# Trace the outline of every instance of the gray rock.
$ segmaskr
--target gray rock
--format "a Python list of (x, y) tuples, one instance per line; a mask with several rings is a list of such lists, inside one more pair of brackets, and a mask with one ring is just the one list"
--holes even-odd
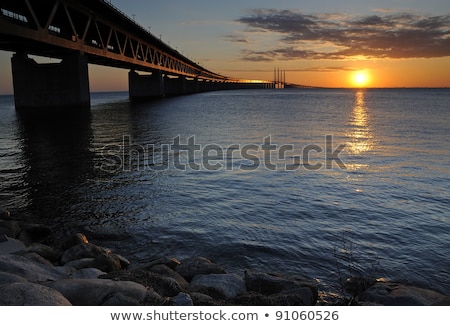
[(21, 228), (17, 222), (8, 220), (0, 220), (0, 235), (4, 234), (9, 237), (16, 238), (20, 235)]
[(190, 284), (190, 290), (203, 293), (222, 296), (226, 298), (233, 298), (237, 296), (246, 292), (247, 290), (245, 283), (242, 277), (237, 274), (209, 274), (207, 275), (198, 275), (193, 278)]
[(248, 291), (256, 292), (267, 296), (274, 295), (283, 295), (278, 299), (289, 300), (295, 302), (297, 302), (296, 305), (302, 305), (298, 302), (303, 302), (303, 304), (308, 306), (316, 304), (318, 297), (318, 287), (316, 281), (302, 277), (295, 277), (274, 273), (265, 273), (248, 270), (245, 273), (245, 280)]
[(25, 258), (29, 259), (29, 260), (39, 264), (45, 265), (50, 267), (54, 267), (54, 265), (49, 261), (38, 254), (34, 252), (26, 253), (22, 253), (21, 251), (20, 255)]
[(28, 283), (14, 283), (0, 286), (0, 305), (5, 306), (70, 306), (70, 303), (62, 294), (55, 290), (38, 284)]
[(62, 267), (49, 266), (35, 262), (31, 260), (21, 256), (13, 255), (0, 255), (0, 272), (5, 272), (13, 274), (20, 276), (24, 278), (30, 282), (40, 282), (51, 281), (60, 279), (68, 277), (69, 269)]
[(214, 263), (208, 259), (203, 257), (194, 257), (182, 261), (181, 265), (179, 265), (175, 270), (189, 282), (193, 277), (197, 275), (218, 274), (226, 274), (225, 270), (218, 265)]
[(191, 292), (190, 295), (194, 305), (197, 306), (211, 306), (216, 305), (216, 303), (212, 297), (208, 295), (198, 292)]
[(100, 247), (90, 243), (83, 243), (72, 247), (64, 252), (61, 259), (61, 263), (64, 265), (70, 261), (77, 260), (83, 258), (95, 258), (102, 254), (108, 254), (109, 250)]
[(168, 257), (164, 257), (157, 259), (150, 262), (142, 266), (141, 268), (149, 269), (154, 266), (157, 265), (165, 265), (172, 269), (176, 269), (181, 263), (176, 258)]
[(185, 293), (179, 293), (178, 295), (172, 298), (173, 305), (176, 306), (193, 306), (193, 302), (189, 294)]
[(133, 298), (124, 295), (120, 293), (118, 293), (109, 298), (104, 302), (103, 302), (102, 306), (141, 306), (142, 304), (137, 300)]
[(86, 244), (89, 242), (87, 238), (84, 234), (80, 233), (76, 233), (76, 234), (68, 238), (62, 245), (62, 249), (65, 250), (69, 249), (74, 246), (81, 244)]
[(166, 265), (155, 265), (149, 269), (150, 272), (158, 274), (162, 276), (174, 279), (182, 288), (187, 289), (188, 289), (189, 285), (189, 283), (178, 273)]
[(52, 232), (51, 228), (45, 225), (39, 224), (23, 224), (21, 228), (21, 233), (20, 231), (19, 239), (26, 243), (35, 243), (49, 236)]
[(22, 241), (15, 239), (7, 237), (6, 238), (7, 241), (0, 242), (0, 255), (10, 254), (12, 253), (19, 252), (27, 248), (26, 247), (25, 245)]
[(93, 260), (94, 262), (94, 258), (82, 258), (76, 260), (70, 261), (63, 266), (79, 269), (90, 268), (92, 265)]
[(49, 283), (47, 285), (61, 293), (74, 305), (79, 306), (99, 306), (104, 304), (109, 299), (118, 294), (142, 302), (145, 298), (147, 294), (147, 290), (144, 286), (134, 282), (124, 281), (115, 281), (107, 279), (91, 279), (87, 280), (73, 279), (65, 279)]
[(8, 210), (4, 209), (0, 209), (0, 219), (5, 220), (9, 219), (11, 216), (10, 212)]
[(28, 245), (24, 252), (30, 253), (33, 252), (50, 261), (55, 261), (59, 258), (60, 252), (49, 246), (43, 244), (37, 243), (33, 243), (29, 245)]
[(368, 302), (388, 306), (421, 306), (442, 305), (446, 302), (450, 302), (450, 298), (437, 292), (412, 286), (389, 282), (379, 282), (362, 293), (359, 298), (359, 301)]
[(85, 269), (81, 269), (73, 271), (70, 276), (74, 279), (96, 279), (103, 275), (105, 275), (105, 272), (95, 268), (83, 268)]
[(122, 269), (121, 264), (119, 258), (115, 255), (99, 254), (92, 262), (91, 267), (96, 268), (100, 270), (105, 272), (109, 272), (118, 271)]
[(2, 272), (0, 272), (0, 286), (2, 285), (14, 283), (26, 283), (29, 282), (25, 279), (19, 276), (13, 274)]

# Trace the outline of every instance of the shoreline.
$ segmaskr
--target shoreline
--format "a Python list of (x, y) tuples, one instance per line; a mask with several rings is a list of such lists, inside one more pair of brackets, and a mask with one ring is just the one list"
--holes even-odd
[(230, 273), (223, 267), (204, 257), (191, 257), (181, 261), (174, 257), (162, 257), (136, 266), (125, 257), (108, 249), (95, 245), (82, 233), (76, 233), (59, 244), (50, 246), (45, 242), (55, 232), (47, 225), (23, 223), (18, 220), (7, 211), (0, 209), (0, 306), (23, 305), (48, 306), (59, 305), (94, 306), (108, 305), (119, 306), (199, 306), (316, 306), (375, 305), (398, 306), (434, 305), (445, 306), (450, 305), (450, 296), (431, 290), (405, 284), (360, 277), (351, 277), (342, 284), (339, 293), (324, 292), (319, 290), (319, 284), (315, 279), (301, 275), (293, 276), (270, 272), (251, 270)]

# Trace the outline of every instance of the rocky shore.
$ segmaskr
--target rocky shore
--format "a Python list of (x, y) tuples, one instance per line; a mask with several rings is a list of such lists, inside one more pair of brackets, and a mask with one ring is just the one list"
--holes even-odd
[(89, 242), (86, 236), (78, 232), (56, 245), (49, 246), (46, 241), (54, 230), (45, 225), (24, 223), (14, 219), (8, 211), (0, 210), (0, 306), (17, 306), (24, 305), (47, 306), (73, 305), (80, 306), (133, 306), (148, 305), (152, 306), (171, 305), (180, 306), (235, 305), (280, 306), (295, 305), (299, 306), (328, 305), (450, 305), (450, 297), (430, 290), (403, 284), (362, 278), (350, 278), (344, 286), (345, 295), (320, 292), (316, 281), (302, 276), (295, 277), (276, 273), (251, 270), (246, 270), (241, 273), (228, 273), (225, 268), (204, 257), (194, 257), (180, 261), (173, 257), (164, 257), (136, 266), (119, 254)]

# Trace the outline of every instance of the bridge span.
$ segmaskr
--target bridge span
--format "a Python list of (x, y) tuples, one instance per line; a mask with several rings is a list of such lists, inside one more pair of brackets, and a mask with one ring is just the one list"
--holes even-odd
[[(88, 63), (129, 69), (129, 91), (131, 99), (178, 95), (215, 90), (255, 88), (275, 88), (274, 81), (253, 81), (231, 78), (210, 71), (191, 60), (156, 37), (125, 14), (106, 1), (102, 0), (0, 0), (0, 50), (15, 52), (12, 61), (13, 84), (16, 108), (41, 107), (59, 107), (63, 106), (90, 107)], [(61, 63), (39, 64), (27, 55), (35, 55), (61, 59)]]

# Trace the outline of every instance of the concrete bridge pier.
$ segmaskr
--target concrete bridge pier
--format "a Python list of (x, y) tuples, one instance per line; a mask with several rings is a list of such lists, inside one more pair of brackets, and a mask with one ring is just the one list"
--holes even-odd
[(11, 59), (12, 65), (14, 96), (16, 109), (33, 108), (52, 108), (73, 107), (90, 108), (90, 99), (88, 69), (88, 63), (86, 57), (80, 53), (75, 53), (65, 56), (60, 63), (50, 63), (40, 64), (23, 53), (15, 53)]
[(186, 94), (186, 78), (183, 76), (170, 76), (166, 75), (164, 79), (165, 96), (174, 96)]
[(155, 97), (161, 97), (165, 95), (165, 89), (164, 76), (161, 71), (155, 71), (150, 75), (140, 75), (132, 69), (129, 73), (129, 95), (130, 99), (135, 100), (148, 98)]

